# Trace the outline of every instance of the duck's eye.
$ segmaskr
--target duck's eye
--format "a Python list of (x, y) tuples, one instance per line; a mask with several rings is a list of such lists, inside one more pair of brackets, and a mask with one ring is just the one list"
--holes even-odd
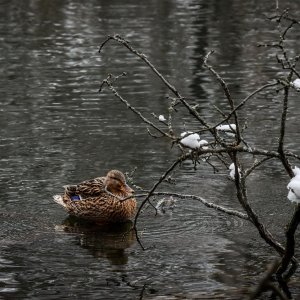
[(118, 181), (114, 181), (114, 186), (116, 187), (120, 187), (121, 185)]
[(112, 178), (112, 182), (113, 186), (117, 189), (121, 189), (122, 185), (122, 181), (121, 183), (120, 180), (116, 178)]

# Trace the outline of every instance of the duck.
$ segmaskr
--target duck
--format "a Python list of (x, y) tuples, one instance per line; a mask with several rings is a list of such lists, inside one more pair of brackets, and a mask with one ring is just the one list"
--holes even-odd
[(63, 207), (67, 211), (69, 215), (100, 224), (111, 223), (120, 223), (125, 222), (133, 218), (136, 212), (137, 203), (135, 198), (133, 197), (134, 191), (127, 184), (124, 174), (118, 170), (110, 170), (105, 177), (99, 177), (84, 181), (76, 185), (68, 185), (64, 186), (64, 193), (59, 195), (54, 195), (53, 198), (55, 202)]

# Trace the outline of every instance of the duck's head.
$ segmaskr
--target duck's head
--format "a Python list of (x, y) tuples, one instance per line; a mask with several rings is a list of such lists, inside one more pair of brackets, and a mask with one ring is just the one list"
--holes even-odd
[(135, 191), (129, 187), (126, 182), (126, 180), (124, 174), (120, 171), (116, 170), (112, 170), (108, 172), (104, 181), (105, 186), (108, 191), (114, 194), (122, 194), (128, 196), (132, 195)]

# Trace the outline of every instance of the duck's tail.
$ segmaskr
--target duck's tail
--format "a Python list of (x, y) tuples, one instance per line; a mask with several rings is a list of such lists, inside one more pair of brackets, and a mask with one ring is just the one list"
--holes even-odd
[(65, 203), (63, 201), (63, 197), (60, 195), (54, 195), (53, 198), (55, 202), (64, 207), (65, 207)]

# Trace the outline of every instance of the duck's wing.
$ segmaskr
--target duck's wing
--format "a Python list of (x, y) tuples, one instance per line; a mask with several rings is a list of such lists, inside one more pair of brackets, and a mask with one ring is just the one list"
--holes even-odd
[(70, 197), (78, 196), (81, 199), (92, 197), (96, 197), (102, 194), (104, 191), (105, 186), (104, 185), (104, 181), (105, 177), (99, 177), (93, 179), (87, 180), (82, 182), (77, 185), (70, 185), (64, 186), (65, 190), (65, 194)]

